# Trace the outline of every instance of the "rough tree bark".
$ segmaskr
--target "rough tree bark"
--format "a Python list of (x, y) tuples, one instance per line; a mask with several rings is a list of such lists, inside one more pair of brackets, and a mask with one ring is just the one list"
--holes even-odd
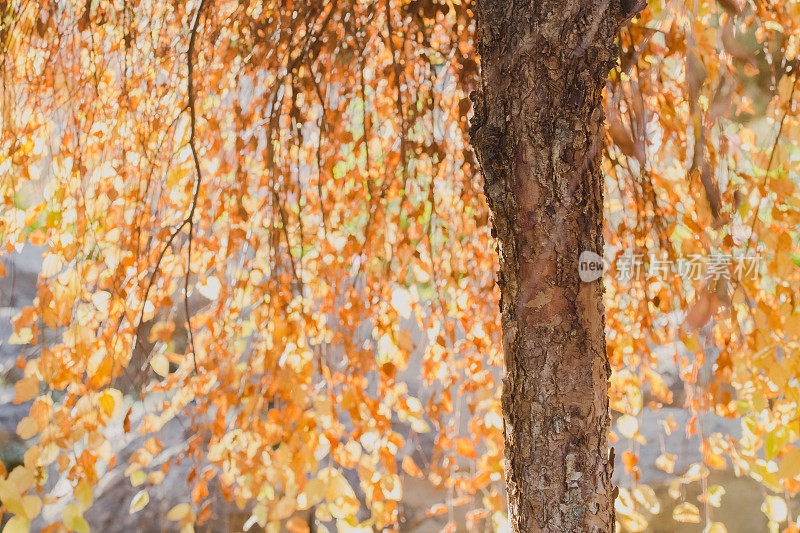
[(469, 133), (479, 161), (501, 255), (499, 278), (506, 373), (502, 401), (505, 431), (507, 493), (512, 532), (614, 531), (614, 490), (610, 484), (614, 457), (609, 457), (607, 435), (609, 424), (607, 382), (610, 371), (605, 349), (602, 279), (582, 283), (577, 259), (585, 249), (602, 255), (603, 182), (600, 165), (603, 115), (600, 95), (616, 58), (614, 40), (618, 27), (643, 7), (628, 0), (538, 0), (534, 1), (476, 0), (478, 50), (481, 57), (481, 88), (471, 95), (475, 113)]

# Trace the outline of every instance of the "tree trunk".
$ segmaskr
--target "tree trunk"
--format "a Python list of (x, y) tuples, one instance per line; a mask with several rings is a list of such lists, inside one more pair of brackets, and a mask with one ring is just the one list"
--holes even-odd
[(470, 134), (479, 161), (501, 255), (499, 278), (506, 373), (502, 401), (505, 428), (506, 478), (510, 524), (513, 532), (614, 531), (612, 475), (613, 457), (609, 458), (607, 436), (609, 425), (607, 382), (610, 371), (605, 349), (602, 279), (584, 282), (579, 275), (579, 257), (584, 250), (602, 255), (603, 180), (600, 165), (603, 115), (601, 97), (608, 73), (616, 59), (613, 39), (619, 26), (641, 7), (625, 0), (540, 0), (534, 1), (476, 0), (477, 38), (482, 67), (481, 89), (471, 95), (475, 109)]

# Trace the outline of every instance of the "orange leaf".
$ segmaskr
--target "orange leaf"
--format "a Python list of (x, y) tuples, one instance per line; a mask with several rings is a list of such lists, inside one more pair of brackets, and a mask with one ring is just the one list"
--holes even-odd
[(37, 395), (39, 391), (39, 380), (32, 376), (24, 378), (16, 383), (15, 384), (15, 395), (14, 404), (18, 404), (23, 403), (31, 399)]
[(419, 468), (414, 461), (410, 456), (406, 456), (402, 461), (402, 468), (405, 472), (414, 477), (421, 478), (424, 476), (423, 472)]
[(469, 511), (466, 515), (467, 522), (476, 522), (488, 516), (490, 512), (486, 509), (477, 509)]
[(46, 240), (46, 234), (42, 230), (37, 228), (37, 229), (30, 233), (28, 240), (32, 244), (36, 246), (41, 246), (45, 244)]
[(24, 440), (30, 439), (37, 434), (38, 430), (36, 422), (33, 418), (28, 416), (21, 419), (17, 426), (16, 431), (19, 436)]
[(472, 458), (476, 458), (478, 457), (475, 451), (474, 447), (472, 443), (469, 439), (465, 438), (461, 438), (456, 441), (456, 449), (458, 453), (465, 457)]
[(52, 399), (48, 396), (39, 396), (34, 402), (32, 406), (30, 415), (36, 422), (39, 431), (43, 431), (49, 421), (52, 414)]
[(310, 529), (307, 523), (298, 516), (294, 516), (286, 522), (286, 528), (287, 530), (293, 533), (308, 533)]
[(195, 504), (199, 503), (203, 499), (208, 495), (208, 490), (205, 482), (199, 482), (193, 487), (192, 492), (192, 499)]
[(625, 466), (626, 472), (631, 473), (638, 464), (638, 457), (630, 451), (625, 451), (622, 455), (623, 462)]
[(473, 481), (473, 487), (476, 489), (481, 489), (487, 486), (491, 480), (491, 473), (484, 471), (475, 477)]
[(448, 511), (448, 507), (442, 504), (435, 504), (429, 508), (426, 512), (427, 516), (435, 516), (443, 514)]

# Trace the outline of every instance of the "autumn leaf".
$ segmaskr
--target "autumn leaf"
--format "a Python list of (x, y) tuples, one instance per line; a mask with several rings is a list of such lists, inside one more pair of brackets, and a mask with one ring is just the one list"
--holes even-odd
[(62, 512), (62, 520), (65, 526), (74, 531), (80, 533), (89, 533), (90, 529), (89, 524), (83, 516), (78, 506), (74, 504), (68, 504)]
[(3, 533), (28, 533), (30, 528), (30, 521), (26, 518), (20, 515), (16, 515), (11, 517), (5, 525), (3, 529)]
[(33, 418), (29, 417), (24, 417), (18, 424), (16, 429), (17, 433), (21, 438), (26, 440), (31, 438), (36, 435), (38, 431), (38, 427), (36, 422)]
[(456, 441), (456, 449), (459, 454), (465, 457), (476, 458), (478, 457), (473, 444), (469, 439), (465, 438), (461, 438)]
[(39, 380), (33, 376), (29, 376), (20, 380), (15, 383), (15, 396), (14, 403), (16, 404), (23, 403), (35, 397), (39, 392)]
[(764, 500), (764, 502), (761, 507), (762, 512), (768, 517), (770, 521), (777, 522), (783, 522), (787, 517), (788, 510), (787, 505), (784, 499), (776, 496), (767, 495)]
[(633, 438), (638, 432), (638, 420), (634, 417), (630, 415), (622, 415), (617, 421), (617, 427), (620, 433), (627, 438)]
[(149, 502), (150, 498), (148, 492), (145, 490), (141, 490), (135, 494), (130, 503), (129, 509), (129, 513), (133, 514), (139, 511), (145, 507)]
[(74, 494), (79, 506), (79, 508), (83, 513), (91, 506), (93, 499), (93, 490), (91, 484), (85, 480), (81, 480), (73, 490)]
[(98, 401), (102, 410), (107, 417), (111, 418), (117, 413), (118, 413), (122, 406), (122, 394), (117, 389), (107, 389), (98, 397)]
[(168, 520), (175, 521), (180, 521), (188, 517), (191, 513), (191, 506), (187, 503), (182, 503), (176, 505), (169, 510), (166, 516)]
[(172, 322), (166, 322), (162, 321), (155, 324), (151, 327), (150, 332), (149, 341), (152, 342), (159, 341), (167, 343), (171, 341), (175, 328), (175, 324)]
[(160, 376), (165, 377), (169, 375), (169, 362), (166, 357), (162, 354), (157, 354), (150, 359), (150, 365), (155, 373)]
[(448, 511), (448, 507), (442, 504), (435, 504), (426, 511), (426, 515), (430, 517), (444, 514)]
[(422, 478), (424, 474), (419, 468), (410, 456), (405, 456), (402, 461), (402, 467), (405, 472), (414, 477)]
[(285, 527), (289, 531), (293, 533), (308, 533), (309, 529), (308, 523), (302, 520), (299, 516), (294, 516), (288, 520)]
[(688, 502), (684, 502), (677, 505), (673, 510), (673, 519), (678, 522), (689, 523), (700, 523), (700, 514), (698, 508), (694, 505)]
[(780, 460), (780, 465), (778, 471), (778, 476), (782, 478), (794, 478), (800, 476), (800, 448), (792, 446), (788, 451), (783, 454)]
[(644, 507), (650, 514), (658, 514), (660, 511), (660, 503), (652, 487), (648, 485), (640, 484), (635, 487), (632, 492), (634, 499)]

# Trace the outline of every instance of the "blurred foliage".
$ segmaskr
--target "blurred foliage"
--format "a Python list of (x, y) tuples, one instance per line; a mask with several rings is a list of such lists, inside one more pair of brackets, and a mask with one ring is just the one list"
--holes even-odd
[[(502, 527), (504, 512), (502, 477), (501, 354), (495, 251), (480, 180), (467, 139), (469, 99), (478, 71), (471, 6), (459, 0), (304, 2), (101, 0), (74, 2), (0, 2), (2, 125), (0, 140), (0, 236), (3, 255), (29, 244), (45, 247), (37, 298), (16, 318), (13, 342), (40, 346), (37, 357), (17, 361), (24, 377), (16, 383), (16, 401), (32, 403), (17, 432), (32, 443), (21, 465), (1, 475), (0, 500), (11, 517), (3, 531), (23, 531), (57, 497), (42, 490), (55, 467), (72, 482), (74, 500), (45, 531), (83, 531), (97, 478), (117, 461), (106, 435), (112, 429), (153, 434), (177, 416), (189, 429), (185, 449), (157, 468), (150, 465), (163, 446), (154, 435), (125, 467), (133, 485), (142, 486), (129, 511), (141, 510), (175, 458), (194, 462), (187, 499), (166, 516), (187, 531), (211, 518), (211, 480), (225, 497), (252, 511), (251, 526), (306, 531), (296, 512), (312, 509), (321, 522), (337, 522), (340, 530), (383, 529), (396, 524), (404, 477), (423, 477), (449, 491), (448, 504), (430, 507), (429, 516), (477, 499), (469, 520)], [(620, 491), (616, 517), (627, 531), (643, 531), (647, 514), (671, 504), (675, 521), (705, 523), (706, 531), (725, 531), (710, 515), (725, 489), (704, 486), (703, 502), (661, 502), (638, 481), (641, 409), (676, 404), (696, 414), (686, 429), (667, 423), (662, 430), (700, 433), (704, 460), (679, 477), (682, 483), (705, 483), (709, 470), (729, 465), (765, 486), (764, 511), (773, 530), (798, 531), (783, 499), (800, 491), (800, 364), (798, 140), (797, 73), (800, 44), (800, 1), (672, 0), (653, 4), (618, 34), (620, 59), (606, 90), (606, 294), (608, 355), (615, 370), (610, 398), (619, 421), (612, 439), (636, 488)], [(703, 434), (696, 415), (705, 411), (742, 420), (742, 438)], [(656, 353), (667, 348), (685, 383), (686, 397), (677, 400), (663, 378)], [(419, 435), (434, 439), (433, 454), (419, 463)], [(666, 449), (655, 465), (671, 473), (676, 459)], [(139, 425), (131, 427), (132, 401), (147, 409)]]

